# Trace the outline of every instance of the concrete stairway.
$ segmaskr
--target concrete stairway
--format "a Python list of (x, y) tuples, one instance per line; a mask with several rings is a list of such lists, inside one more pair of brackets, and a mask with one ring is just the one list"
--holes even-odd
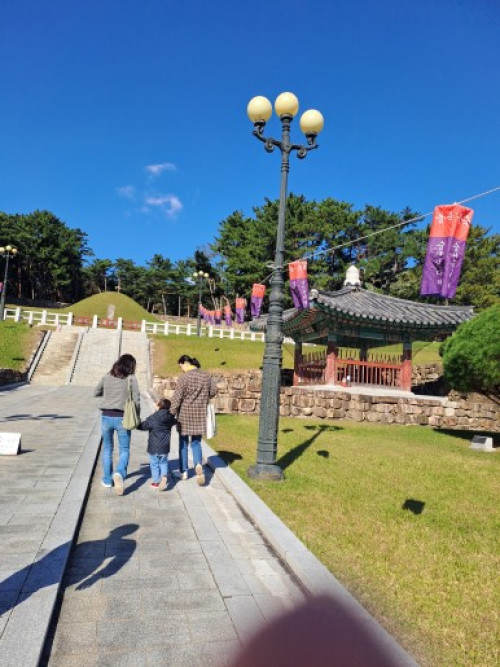
[(130, 331), (123, 331), (122, 334), (120, 354), (130, 354), (134, 356), (137, 362), (136, 371), (136, 376), (141, 390), (144, 391), (148, 389), (150, 385), (149, 370), (149, 341), (145, 333)]
[(119, 356), (120, 331), (100, 329), (90, 329), (83, 336), (79, 352), (71, 380), (71, 384), (85, 386), (95, 386), (102, 376), (108, 372)]
[(46, 347), (31, 379), (31, 383), (39, 385), (59, 386), (67, 384), (72, 362), (73, 355), (78, 338), (78, 332), (74, 330), (53, 331)]

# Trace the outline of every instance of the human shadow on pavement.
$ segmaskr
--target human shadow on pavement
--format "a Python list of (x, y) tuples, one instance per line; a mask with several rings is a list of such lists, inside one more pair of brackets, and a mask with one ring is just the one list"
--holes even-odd
[(148, 464), (141, 464), (140, 470), (134, 472), (127, 475), (127, 480), (133, 477), (137, 477), (136, 478), (131, 485), (125, 487), (124, 494), (125, 495), (132, 493), (137, 490), (146, 483), (150, 476), (150, 468)]
[[(11, 610), (38, 591), (61, 582), (65, 569), (69, 565), (64, 581), (65, 588), (78, 583), (75, 590), (85, 590), (100, 580), (111, 577), (119, 571), (132, 556), (136, 547), (136, 539), (126, 539), (126, 536), (132, 534), (139, 528), (139, 524), (126, 524), (113, 529), (105, 539), (88, 541), (77, 545), (70, 555), (71, 542), (67, 542), (54, 549), (35, 562), (12, 574), (0, 583), (0, 616)], [(103, 569), (98, 569), (107, 561)]]
[(48, 414), (42, 414), (38, 415), (30, 414), (15, 414), (13, 415), (9, 415), (2, 419), (0, 419), (0, 422), (5, 422), (27, 420), (44, 420), (67, 419), (74, 419), (74, 416), (70, 415)]
[(284, 470), (294, 463), (313, 443), (321, 434), (328, 432), (334, 432), (342, 429), (341, 427), (321, 424), (323, 425), (317, 425), (305, 426), (304, 428), (310, 431), (315, 431), (311, 438), (293, 448), (278, 460), (276, 463), (282, 470)]

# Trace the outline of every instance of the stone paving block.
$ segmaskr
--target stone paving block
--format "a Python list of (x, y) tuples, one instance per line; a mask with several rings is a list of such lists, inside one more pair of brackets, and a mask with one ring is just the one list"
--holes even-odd
[(284, 615), (289, 609), (285, 603), (286, 598), (272, 595), (255, 595), (255, 599), (262, 613), (267, 621), (273, 620), (280, 616)]
[(235, 595), (246, 595), (250, 592), (248, 586), (225, 546), (222, 542), (201, 542), (203, 551), (208, 561), (215, 579), (223, 597)]
[(99, 647), (111, 648), (117, 646), (123, 649), (127, 647), (134, 649), (141, 647), (147, 649), (164, 642), (164, 637), (175, 637), (177, 641), (188, 641), (190, 637), (189, 628), (185, 618), (166, 613), (154, 619), (144, 617), (139, 624), (136, 619), (130, 619), (114, 621), (105, 620), (97, 624), (97, 641)]
[(265, 544), (253, 544), (245, 546), (240, 544), (228, 543), (226, 547), (232, 558), (240, 559), (248, 557), (255, 559), (263, 559), (275, 557), (269, 547)]
[(64, 619), (63, 622), (68, 624), (73, 623), (95, 621), (102, 616), (103, 610), (105, 607), (105, 597), (97, 593), (85, 594), (77, 591), (72, 595), (64, 595), (61, 606), (60, 616)]
[(264, 544), (265, 541), (262, 535), (256, 530), (251, 530), (244, 534), (232, 532), (226, 529), (224, 525), (219, 530), (220, 536), (226, 544), (235, 544), (240, 546), (248, 544)]
[(97, 667), (98, 663), (98, 657), (97, 653), (89, 653), (88, 650), (84, 653), (71, 654), (61, 653), (53, 653), (50, 658), (49, 667)]
[(207, 636), (206, 640), (199, 644), (173, 643), (166, 643), (160, 648), (147, 651), (147, 666), (156, 666), (161, 664), (178, 667), (226, 667), (232, 663), (233, 657), (240, 648), (240, 643), (236, 640), (231, 641), (211, 642)]
[(212, 574), (208, 569), (204, 572), (196, 571), (178, 571), (176, 573), (179, 584), (180, 590), (205, 590), (216, 589), (217, 587), (216, 583)]
[(97, 625), (96, 621), (81, 621), (68, 623), (64, 622), (59, 623), (54, 637), (53, 650), (55, 653), (72, 654), (81, 654), (88, 651), (95, 651), (97, 643)]
[(187, 554), (200, 553), (202, 549), (198, 541), (180, 541), (169, 539), (169, 544), (172, 554), (179, 555)]
[(234, 596), (225, 600), (228, 610), (239, 637), (242, 642), (248, 641), (265, 623), (265, 619), (263, 614), (252, 595), (244, 595), (242, 596)]
[(200, 612), (188, 613), (187, 616), (191, 630), (191, 634), (195, 641), (203, 642), (208, 639), (213, 642), (218, 641), (238, 640), (237, 634), (231, 618), (227, 610), (223, 612)]
[(216, 540), (220, 541), (220, 536), (216, 526), (210, 515), (203, 506), (195, 507), (188, 505), (187, 510), (198, 539), (201, 540)]
[(220, 612), (225, 611), (225, 607), (224, 602), (218, 590), (183, 590), (182, 592), (171, 596), (169, 600), (167, 609), (164, 608), (164, 600), (152, 598), (149, 605), (151, 613), (166, 611), (167, 614), (171, 614), (178, 613), (182, 614), (192, 612), (207, 611)]
[(111, 578), (101, 580), (101, 590), (104, 594), (111, 593), (118, 591), (146, 591), (162, 590), (179, 591), (179, 585), (177, 579), (173, 577), (158, 576), (156, 577), (143, 578), (141, 577), (131, 577), (119, 579)]
[(36, 538), (14, 537), (4, 539), (0, 540), (0, 560), (3, 554), (32, 553), (37, 551), (40, 545), (40, 541)]
[(8, 622), (2, 636), (0, 651), (2, 656), (3, 665), (29, 667), (37, 665), (43, 646), (47, 625), (45, 620), (50, 618), (56, 598), (56, 587), (52, 586), (35, 592), (31, 595), (21, 596), (16, 606), (10, 614)]
[[(21, 587), (19, 586), (7, 586), (4, 588), (0, 588), (0, 616), (3, 617), (10, 614), (10, 613), (15, 606), (20, 593)], [(22, 581), (21, 584), (22, 587)]]

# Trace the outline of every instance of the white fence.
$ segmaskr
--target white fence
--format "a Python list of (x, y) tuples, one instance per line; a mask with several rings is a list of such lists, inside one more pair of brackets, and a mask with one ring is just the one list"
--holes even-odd
[[(149, 334), (178, 335), (197, 336), (197, 324), (176, 324), (169, 322), (152, 322), (144, 320), (140, 322), (128, 322), (119, 317), (115, 320), (105, 319), (99, 319), (97, 315), (88, 318), (76, 317), (71, 313), (61, 313), (44, 310), (38, 311), (25, 310), (17, 306), (17, 308), (5, 308), (4, 313), (4, 320), (11, 319), (17, 322), (24, 321), (31, 325), (64, 326), (84, 326), (92, 328), (99, 328), (135, 330)], [(216, 327), (212, 325), (207, 326), (203, 325), (201, 329), (201, 335), (211, 338), (224, 338), (237, 340), (264, 341), (264, 333), (240, 330), (232, 327)]]

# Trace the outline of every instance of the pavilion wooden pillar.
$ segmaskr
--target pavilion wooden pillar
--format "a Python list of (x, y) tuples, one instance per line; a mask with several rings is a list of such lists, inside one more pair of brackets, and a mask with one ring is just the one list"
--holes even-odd
[(403, 356), (401, 376), (401, 390), (411, 392), (412, 380), (412, 345), (411, 341), (403, 341)]
[(302, 360), (302, 343), (295, 341), (294, 354), (294, 363), (293, 382), (293, 386), (297, 386), (299, 384), (300, 376), (300, 364)]
[(364, 339), (361, 343), (360, 348), (360, 361), (364, 362), (368, 361), (368, 350), (369, 350), (368, 346), (368, 342)]
[(334, 333), (329, 333), (328, 338), (326, 359), (325, 376), (325, 384), (335, 384), (335, 364), (338, 354), (337, 338)]

